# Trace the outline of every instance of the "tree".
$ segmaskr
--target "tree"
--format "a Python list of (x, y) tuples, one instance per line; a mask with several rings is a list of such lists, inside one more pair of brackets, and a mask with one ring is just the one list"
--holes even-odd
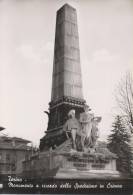
[(130, 145), (130, 136), (124, 125), (122, 117), (118, 116), (116, 116), (115, 120), (112, 126), (113, 127), (111, 131), (112, 132), (110, 136), (109, 134), (108, 141), (108, 147), (111, 152), (115, 153), (118, 157), (118, 159), (116, 161), (117, 168), (120, 172), (125, 173), (131, 174), (132, 168), (131, 169), (132, 161), (132, 151)]
[(132, 133), (133, 133), (133, 81), (131, 73), (127, 73), (124, 78), (120, 81), (117, 87), (115, 95), (116, 96), (116, 100), (118, 107), (121, 111), (121, 113), (126, 121)]

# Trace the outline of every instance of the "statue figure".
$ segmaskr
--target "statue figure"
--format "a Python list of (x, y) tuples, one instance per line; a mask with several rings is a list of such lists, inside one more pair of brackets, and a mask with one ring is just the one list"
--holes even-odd
[(85, 105), (84, 108), (84, 112), (80, 114), (80, 118), (79, 121), (76, 119), (75, 114), (75, 110), (70, 110), (68, 114), (68, 119), (64, 125), (63, 127), (63, 131), (67, 132), (66, 133), (67, 138), (69, 139), (68, 133), (69, 134), (71, 134), (72, 142), (72, 148), (78, 151), (90, 151), (90, 148), (95, 148), (96, 142), (99, 135), (98, 124), (101, 120), (101, 117), (94, 117), (94, 115), (91, 111), (90, 113), (91, 110), (88, 105)]
[(68, 119), (64, 125), (63, 127), (63, 131), (65, 131), (67, 136), (67, 138), (69, 138), (68, 133), (71, 133), (72, 143), (72, 148), (76, 150), (76, 144), (75, 142), (77, 131), (80, 131), (81, 127), (79, 122), (75, 117), (75, 110), (73, 109), (69, 111), (68, 115)]
[(100, 122), (102, 118), (100, 117), (94, 117), (92, 121), (92, 126), (90, 135), (85, 141), (85, 146), (88, 148), (95, 148), (96, 143), (99, 136), (99, 131), (98, 127), (97, 127), (99, 122)]
[(87, 104), (85, 104), (84, 107), (84, 112), (80, 114), (80, 118), (79, 120), (81, 124), (82, 129), (81, 130), (82, 134), (81, 132), (81, 141), (82, 149), (83, 151), (85, 147), (84, 146), (85, 139), (88, 139), (90, 137), (92, 126), (92, 121), (94, 117), (94, 114), (90, 112), (91, 110)]

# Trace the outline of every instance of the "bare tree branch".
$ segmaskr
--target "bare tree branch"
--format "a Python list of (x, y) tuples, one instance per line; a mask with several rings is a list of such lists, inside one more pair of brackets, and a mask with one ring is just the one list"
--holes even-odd
[(133, 127), (133, 81), (132, 77), (130, 73), (127, 73), (125, 77), (120, 81), (117, 87), (116, 93), (115, 96), (118, 107), (122, 112), (123, 115), (127, 116), (127, 121), (131, 124), (129, 125)]

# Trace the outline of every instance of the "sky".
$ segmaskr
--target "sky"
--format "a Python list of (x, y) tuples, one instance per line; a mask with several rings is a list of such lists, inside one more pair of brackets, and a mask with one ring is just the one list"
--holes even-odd
[(54, 45), (55, 33), (56, 11), (62, 6), (67, 3), (76, 8), (77, 12), (81, 63), (84, 98), (92, 109), (95, 115), (102, 116), (102, 120), (99, 126), (101, 140), (105, 140), (109, 134), (114, 117), (118, 112), (114, 96), (115, 89), (118, 83), (124, 76), (127, 71), (131, 71), (131, 67), (133, 63), (133, 0), (0, 0), (0, 87), (0, 125), (6, 128), (1, 134), (6, 134), (9, 136), (16, 136), (33, 141), (34, 145), (38, 145), (40, 138), (44, 136), (44, 131), (46, 131), (48, 119), (44, 111), (48, 109), (48, 104), (51, 98), (52, 76), (53, 65)]

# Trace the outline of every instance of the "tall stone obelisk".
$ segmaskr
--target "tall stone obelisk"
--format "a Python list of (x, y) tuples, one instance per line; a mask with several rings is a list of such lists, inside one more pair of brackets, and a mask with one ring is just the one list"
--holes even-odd
[(76, 117), (78, 118), (80, 113), (83, 111), (83, 106), (85, 102), (83, 98), (82, 87), (82, 81), (80, 61), (79, 38), (78, 34), (77, 19), (76, 9), (67, 4), (66, 4), (57, 11), (56, 24), (55, 44), (54, 53), (53, 73), (52, 80), (52, 88), (51, 101), (49, 104), (49, 116), (48, 127), (45, 135), (40, 141), (40, 150), (46, 149), (59, 145), (66, 139), (62, 131), (62, 127), (67, 119), (67, 115), (69, 111), (73, 108), (76, 112)]

